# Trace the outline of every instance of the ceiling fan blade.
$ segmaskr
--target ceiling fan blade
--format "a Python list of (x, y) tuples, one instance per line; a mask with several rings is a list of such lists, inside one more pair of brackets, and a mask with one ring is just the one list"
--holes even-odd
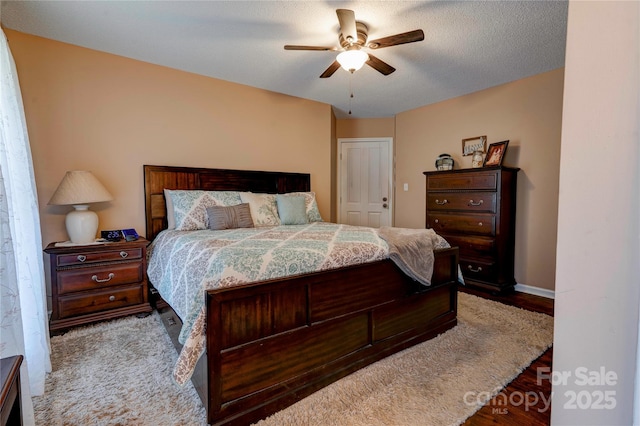
[(293, 45), (285, 45), (284, 48), (286, 50), (301, 50), (322, 51), (336, 51), (337, 47), (333, 46), (333, 47), (319, 46), (315, 46)]
[(370, 54), (369, 55), (369, 60), (365, 63), (375, 69), (384, 75), (388, 75), (394, 72), (396, 69), (385, 62)]
[(358, 41), (358, 37), (356, 25), (355, 14), (352, 10), (344, 9), (337, 9), (336, 11), (339, 22), (340, 28), (342, 35), (345, 40), (349, 41), (349, 37), (351, 37), (350, 43), (354, 43)]
[(336, 61), (334, 61), (320, 76), (320, 78), (327, 78), (331, 76), (335, 73), (336, 70), (340, 68), (340, 64)]
[(404, 33), (398, 34), (378, 39), (369, 42), (368, 47), (372, 49), (376, 49), (388, 47), (403, 44), (421, 41), (424, 40), (424, 32), (420, 29), (418, 30), (411, 31)]

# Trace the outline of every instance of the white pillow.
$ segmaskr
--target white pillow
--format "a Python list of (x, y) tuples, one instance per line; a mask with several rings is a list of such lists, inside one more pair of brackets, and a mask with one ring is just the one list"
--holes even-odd
[(262, 194), (247, 192), (240, 192), (241, 202), (249, 204), (252, 218), (255, 227), (268, 226), (276, 226), (281, 224), (278, 214), (276, 198), (276, 194)]
[(208, 217), (206, 211), (206, 207), (217, 206), (229, 206), (236, 205), (241, 203), (239, 192), (235, 191), (215, 191), (193, 190), (171, 190), (165, 189), (165, 192), (171, 200), (167, 205), (172, 204), (173, 217), (176, 230), (203, 230), (208, 228)]
[(175, 228), (175, 218), (173, 204), (172, 199), (169, 193), (169, 190), (165, 189), (164, 188), (165, 203), (166, 207), (167, 229), (171, 230)]

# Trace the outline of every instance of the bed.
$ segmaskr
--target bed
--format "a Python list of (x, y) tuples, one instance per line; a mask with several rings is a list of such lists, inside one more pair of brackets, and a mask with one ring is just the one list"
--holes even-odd
[[(191, 379), (205, 406), (208, 424), (249, 424), (269, 416), (337, 380), (380, 359), (436, 336), (456, 325), (458, 256), (457, 248), (435, 249), (431, 286), (425, 286), (408, 277), (389, 258), (328, 270), (210, 290), (203, 293), (206, 336), (206, 352), (197, 362)], [(257, 193), (285, 193), (310, 191), (310, 174), (144, 165), (146, 236), (152, 242), (167, 226), (166, 190), (247, 191)], [(182, 326), (182, 318), (158, 295), (151, 282), (152, 297), (178, 352), (183, 350), (177, 338)]]

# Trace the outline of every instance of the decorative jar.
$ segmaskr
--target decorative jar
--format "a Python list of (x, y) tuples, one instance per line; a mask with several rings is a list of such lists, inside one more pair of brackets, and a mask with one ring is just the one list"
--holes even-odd
[(483, 159), (482, 152), (478, 150), (477, 150), (473, 152), (472, 161), (472, 167), (475, 168), (479, 168), (483, 167)]

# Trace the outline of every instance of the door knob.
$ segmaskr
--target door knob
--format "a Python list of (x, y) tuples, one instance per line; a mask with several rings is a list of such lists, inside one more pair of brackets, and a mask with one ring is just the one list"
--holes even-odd
[(382, 207), (384, 208), (388, 208), (388, 204), (387, 203), (383, 203)]
[(383, 197), (382, 201), (385, 202), (388, 200), (387, 197)]

